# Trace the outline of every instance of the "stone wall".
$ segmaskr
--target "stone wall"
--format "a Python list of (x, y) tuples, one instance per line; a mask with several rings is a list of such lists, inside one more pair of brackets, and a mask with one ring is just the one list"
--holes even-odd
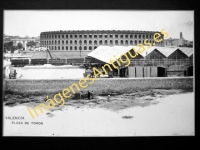
[[(193, 77), (157, 77), (155, 78), (101, 78), (96, 80), (93, 84), (89, 84), (91, 81), (87, 81), (84, 85), (88, 84), (88, 85), (89, 86), (85, 88), (81, 88), (79, 85), (79, 80), (81, 79), (63, 79), (51, 80), (53, 79), (37, 80), (20, 79), (12, 80), (5, 80), (5, 91), (11, 92), (26, 93), (47, 93), (45, 94), (60, 92), (65, 88), (69, 88), (72, 84), (77, 84), (82, 91), (92, 90), (96, 93), (106, 93), (109, 91), (116, 92), (120, 92), (127, 91), (127, 92), (139, 89), (154, 89), (158, 88), (165, 89), (192, 89), (193, 87)], [(75, 86), (74, 88), (76, 92), (77, 91), (78, 91)]]

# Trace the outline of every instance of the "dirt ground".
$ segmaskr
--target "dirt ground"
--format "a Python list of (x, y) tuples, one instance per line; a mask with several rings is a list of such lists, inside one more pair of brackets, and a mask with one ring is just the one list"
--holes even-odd
[[(126, 93), (120, 92), (122, 93), (111, 93), (109, 94), (110, 96), (108, 100), (108, 94), (104, 94), (94, 95), (93, 99), (88, 100), (87, 95), (84, 97), (80, 99), (80, 97), (78, 93), (74, 95), (69, 99), (65, 99), (65, 105), (60, 107), (59, 108), (59, 104), (54, 103), (57, 105), (54, 108), (50, 109), (50, 112), (54, 112), (53, 111), (65, 109), (65, 107), (64, 106), (72, 106), (76, 108), (90, 107), (91, 108), (97, 107), (111, 110), (112, 111), (117, 111), (128, 108), (133, 107), (143, 107), (151, 105), (155, 105), (159, 103), (159, 101), (154, 101), (158, 98), (166, 97), (166, 96), (174, 94), (178, 94), (190, 92), (194, 91), (191, 89), (186, 90), (174, 89), (151, 89), (147, 90), (137, 90), (132, 92)], [(44, 95), (36, 93), (31, 95), (27, 94), (8, 93), (8, 92), (4, 94), (4, 105), (7, 106), (11, 107), (21, 105), (26, 106), (32, 108), (40, 104), (41, 103), (45, 103), (46, 99), (46, 95)], [(53, 93), (52, 95), (49, 95), (49, 97), (53, 97)]]
[[(45, 99), (46, 95), (37, 93), (31, 95), (29, 94), (5, 93), (4, 100), (4, 135), (7, 136), (79, 136), (164, 136), (174, 136), (185, 135), (194, 136), (194, 92), (190, 90), (160, 89), (150, 89), (148, 90), (139, 90), (130, 92), (110, 93), (110, 100), (108, 100), (108, 95), (106, 94), (95, 95), (94, 99), (89, 100), (85, 98), (80, 99), (79, 93), (75, 95), (70, 99), (65, 99), (65, 105), (60, 107), (57, 105), (41, 114), (39, 111), (39, 116), (34, 115), (34, 120), (27, 111), (27, 107), (32, 108), (32, 109), (42, 103), (45, 103)], [(20, 120), (7, 119), (14, 116), (20, 116), (25, 119)], [(52, 98), (55, 93), (47, 96)], [(20, 124), (16, 122), (22, 122)], [(26, 121), (29, 124), (25, 124)]]

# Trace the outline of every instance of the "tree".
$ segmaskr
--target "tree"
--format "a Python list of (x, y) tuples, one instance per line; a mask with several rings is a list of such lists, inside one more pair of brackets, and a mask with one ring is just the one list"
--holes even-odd
[(23, 47), (22, 43), (18, 43), (17, 45), (17, 49), (22, 49)]
[(13, 46), (13, 41), (6, 43), (4, 43), (4, 52), (7, 50), (11, 51), (11, 53), (14, 53), (14, 50), (18, 48), (15, 46)]
[(37, 44), (33, 41), (29, 41), (30, 42), (26, 42), (28, 43), (26, 44), (28, 48), (29, 46), (32, 47), (36, 45)]

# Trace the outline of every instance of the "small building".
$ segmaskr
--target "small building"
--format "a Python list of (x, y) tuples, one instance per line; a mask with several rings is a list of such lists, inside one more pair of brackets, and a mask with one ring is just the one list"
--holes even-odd
[(3, 63), (3, 78), (8, 78), (9, 76), (10, 71), (11, 67), (11, 62), (6, 60), (4, 60)]

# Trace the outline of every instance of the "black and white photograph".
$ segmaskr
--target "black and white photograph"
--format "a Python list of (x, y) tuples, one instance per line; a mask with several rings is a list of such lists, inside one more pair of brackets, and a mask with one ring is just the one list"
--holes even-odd
[(71, 10), (67, 9), (39, 10), (5, 10), (3, 12), (3, 100), (3, 136), (33, 136), (56, 137), (102, 137), (175, 136), (195, 136), (195, 110), (194, 83), (195, 79), (194, 58), (194, 10), (86, 10), (77, 9)]

